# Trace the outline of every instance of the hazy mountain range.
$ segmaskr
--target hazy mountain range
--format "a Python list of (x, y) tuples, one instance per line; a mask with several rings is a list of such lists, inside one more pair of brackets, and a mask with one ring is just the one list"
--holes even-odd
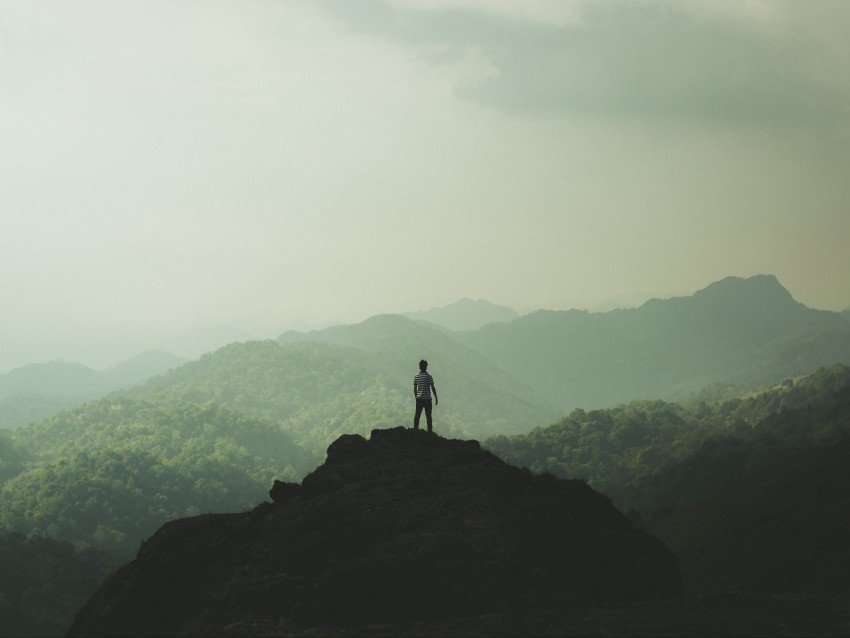
[(475, 300), (464, 298), (450, 305), (417, 312), (404, 313), (405, 316), (415, 320), (427, 321), (446, 328), (457, 331), (466, 330), (473, 330), (492, 323), (507, 323), (519, 317), (518, 313), (513, 309), (507, 306), (500, 306), (481, 299)]
[[(454, 330), (433, 321), (398, 315), (378, 315), (360, 323), (281, 335), (277, 340), (235, 342), (188, 362), (157, 352), (102, 373), (67, 362), (27, 366), (0, 377), (0, 411), (22, 402), (51, 416), (0, 433), (0, 552), (26, 551), (40, 570), (21, 567), (26, 588), (0, 583), (0, 594), (13, 603), (0, 608), (0, 626), (18, 609), (22, 628), (48, 616), (54, 628), (70, 621), (70, 608), (45, 612), (60, 565), (37, 557), (61, 548), (31, 540), (45, 536), (127, 556), (162, 522), (207, 512), (237, 512), (265, 498), (272, 477), (298, 482), (325, 459), (329, 444), (343, 437), (411, 425), (413, 375), (419, 358), (429, 358), (441, 399), (434, 416), (439, 437), (481, 440), (485, 448), (509, 463), (563, 478), (582, 479), (670, 545), (680, 558), (686, 584), (696, 593), (710, 587), (755, 592), (798, 581), (845, 590), (848, 567), (842, 544), (826, 543), (845, 525), (847, 475), (838, 469), (848, 428), (847, 383), (850, 335), (846, 314), (812, 310), (796, 302), (772, 276), (724, 279), (691, 296), (649, 301), (637, 308), (602, 313), (541, 311), (499, 322), (491, 303), (459, 301), (445, 316), (465, 307), (473, 313), (466, 330)], [(698, 598), (670, 605), (629, 607), (620, 627), (633, 626), (636, 613), (654, 624), (658, 614), (687, 620), (692, 613), (717, 619), (727, 600)], [(812, 629), (835, 599), (804, 598), (784, 619), (792, 636), (795, 627)], [(733, 606), (778, 618), (786, 599), (734, 596)], [(809, 506), (831, 513), (817, 519), (823, 535), (809, 534), (794, 512)], [(809, 561), (794, 548), (811, 536), (829, 555)], [(73, 571), (97, 564), (63, 545)], [(774, 472), (766, 468), (799, 450), (814, 450)], [(446, 526), (470, 513), (461, 508), (447, 511)], [(762, 530), (739, 543), (735, 529)], [(243, 592), (244, 573), (233, 574), (234, 592)], [(332, 468), (321, 475), (344, 482), (344, 476)], [(731, 480), (743, 481), (730, 492), (719, 492)], [(394, 501), (376, 501), (375, 508), (394, 508)], [(85, 404), (56, 412), (64, 401)], [(690, 397), (679, 405), (658, 399)], [(55, 591), (78, 591), (79, 586), (68, 584)], [(769, 555), (756, 551), (767, 538)], [(402, 475), (391, 469), (387, 485)], [(469, 460), (460, 453), (459, 470)], [(428, 527), (424, 539), (440, 530)]]
[(10, 427), (39, 420), (61, 409), (68, 408), (118, 389), (138, 384), (171, 368), (182, 365), (186, 360), (166, 352), (153, 350), (145, 352), (104, 371), (96, 371), (78, 363), (59, 361), (29, 364), (0, 376), (0, 427)]
[(167, 352), (151, 350), (140, 354), (104, 371), (96, 371), (81, 364), (59, 360), (41, 364), (36, 363), (27, 365), (0, 376), (0, 399), (22, 394), (60, 395), (65, 396), (94, 396), (127, 386), (134, 385), (169, 369), (184, 364), (186, 360)]
[[(339, 343), (365, 351), (377, 349), (398, 355), (396, 362), (401, 371), (413, 369), (420, 355), (431, 360), (435, 378), (457, 351), (475, 351), (496, 366), (522, 395), (542, 400), (546, 407), (562, 414), (576, 408), (596, 408), (645, 397), (680, 400), (712, 383), (728, 383), (754, 388), (799, 372), (811, 372), (822, 366), (850, 362), (850, 322), (837, 313), (810, 309), (794, 300), (774, 277), (765, 275), (744, 279), (732, 277), (719, 281), (688, 297), (646, 301), (641, 307), (600, 313), (542, 310), (505, 322), (488, 321), (494, 315), (488, 312), (478, 315), (488, 317), (487, 324), (472, 330), (446, 332), (445, 337), (423, 338), (424, 327), (395, 318), (391, 330), (388, 317), (380, 326), (375, 318), (356, 325), (334, 327), (306, 333), (286, 332), (278, 339), (282, 343), (305, 341)], [(474, 308), (465, 302), (452, 308), (451, 315), (462, 307)], [(475, 310), (487, 309), (479, 304)]]
[[(379, 315), (358, 323), (305, 332), (287, 331), (276, 340), (285, 350), (272, 358), (285, 366), (291, 344), (334, 344), (346, 349), (323, 353), (329, 367), (356, 376), (395, 405), (390, 417), (407, 420), (410, 381), (420, 358), (429, 359), (442, 397), (443, 425), (454, 435), (478, 436), (525, 431), (579, 407), (590, 409), (646, 397), (680, 400), (712, 383), (729, 383), (744, 387), (757, 387), (799, 372), (811, 372), (822, 366), (850, 362), (850, 324), (847, 313), (813, 310), (795, 301), (774, 277), (765, 275), (743, 279), (730, 276), (690, 296), (648, 301), (639, 307), (599, 313), (541, 310), (519, 317), (511, 308), (465, 298), (450, 306), (404, 315)], [(149, 352), (101, 373), (66, 361), (29, 365), (0, 376), (0, 426), (19, 425), (120, 388), (129, 388), (186, 362), (164, 352)], [(203, 363), (190, 362), (186, 368), (151, 385), (161, 391), (170, 384), (204, 383), (197, 375), (201, 368), (220, 378), (245, 376), (239, 368), (227, 369), (241, 357), (234, 354), (251, 341), (227, 345), (229, 355), (209, 353)], [(297, 389), (316, 375), (306, 370), (287, 378), (286, 388)], [(349, 395), (344, 383), (337, 392), (316, 399), (320, 402), (332, 402)], [(365, 395), (351, 395), (352, 407), (361, 404)], [(248, 387), (246, 397), (259, 391)]]
[(645, 397), (680, 400), (712, 383), (725, 382), (748, 387), (757, 387), (799, 372), (811, 372), (822, 366), (850, 362), (850, 323), (837, 313), (811, 309), (795, 301), (774, 277), (765, 275), (744, 279), (731, 277), (715, 283), (691, 296), (647, 301), (641, 307), (594, 314), (581, 311), (537, 311), (507, 324), (487, 326), (458, 336), (461, 342), (485, 354), (504, 370), (534, 386), (552, 406), (566, 412), (576, 407), (594, 408)]

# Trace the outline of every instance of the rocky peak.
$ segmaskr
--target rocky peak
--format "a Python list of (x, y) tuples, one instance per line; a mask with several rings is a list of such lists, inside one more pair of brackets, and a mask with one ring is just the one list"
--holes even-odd
[(754, 305), (768, 308), (773, 307), (794, 306), (798, 305), (788, 290), (782, 286), (774, 275), (756, 275), (748, 278), (743, 278), (730, 276), (714, 283), (695, 293), (694, 298), (715, 303), (726, 303), (742, 305)]
[[(426, 632), (459, 631), (480, 622), (501, 623), (508, 617), (515, 624), (592, 601), (630, 601), (667, 598), (682, 592), (675, 556), (658, 540), (635, 528), (606, 498), (580, 481), (537, 476), (503, 462), (473, 441), (447, 440), (433, 433), (397, 428), (373, 431), (368, 441), (359, 435), (343, 435), (328, 448), (327, 460), (297, 486), (277, 482), (271, 493), (274, 500), (245, 513), (200, 516), (168, 522), (140, 548), (137, 558), (113, 574), (80, 612), (69, 635), (206, 635), (330, 633), (395, 633), (391, 628)], [(512, 625), (520, 633), (535, 632), (526, 624)]]

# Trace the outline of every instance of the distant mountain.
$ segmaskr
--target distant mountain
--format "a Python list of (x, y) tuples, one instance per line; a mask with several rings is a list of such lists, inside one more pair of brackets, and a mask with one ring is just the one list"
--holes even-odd
[(507, 323), (515, 319), (519, 316), (512, 308), (493, 304), (483, 299), (473, 300), (469, 298), (464, 298), (454, 303), (443, 307), (437, 307), (422, 311), (403, 313), (407, 317), (420, 321), (427, 321), (454, 331), (473, 330), (492, 323)]
[(78, 363), (59, 361), (31, 364), (18, 368), (0, 376), (0, 428), (11, 427), (37, 421), (59, 411), (125, 387), (130, 387), (182, 364), (185, 360), (169, 353), (153, 350), (142, 353), (107, 370), (97, 371)]
[(0, 428), (9, 428), (37, 421), (63, 409), (69, 408), (102, 393), (102, 378), (99, 373), (81, 364), (61, 361), (55, 361), (45, 364), (31, 364), (18, 368), (0, 376)]
[(95, 371), (81, 364), (56, 360), (45, 364), (34, 363), (13, 370), (0, 376), (0, 400), (18, 395), (37, 395), (84, 396), (99, 391), (102, 377)]
[[(411, 381), (419, 358), (429, 359), (441, 399), (436, 414), (441, 434), (479, 438), (523, 432), (551, 422), (576, 408), (592, 409), (649, 397), (679, 402), (708, 386), (753, 388), (775, 383), (790, 375), (850, 361), (850, 323), (834, 312), (812, 310), (796, 302), (774, 277), (766, 275), (743, 279), (730, 276), (688, 297), (646, 301), (641, 307), (594, 314), (582, 311), (539, 311), (502, 323), (490, 323), (475, 330), (456, 331), (400, 315), (379, 315), (358, 323), (305, 332), (285, 331), (277, 340), (283, 351), (264, 342), (234, 343), (155, 381), (132, 395), (152, 399), (168, 395), (194, 401), (211, 400), (252, 415), (278, 419), (305, 446), (322, 451), (333, 438), (349, 431), (364, 434), (369, 427), (404, 424), (411, 420)], [(316, 348), (318, 344), (334, 344), (338, 349)]]
[(358, 435), (342, 436), (329, 447), (327, 461), (298, 484), (279, 485), (271, 493), (277, 501), (240, 514), (186, 518), (165, 525), (142, 546), (136, 559), (112, 575), (82, 609), (68, 635), (233, 635), (237, 626), (254, 635), (468, 635), (469, 629), (488, 635), (538, 635), (542, 629), (551, 634), (553, 617), (563, 622), (578, 609), (603, 601), (636, 601), (668, 598), (682, 593), (675, 557), (656, 539), (633, 527), (606, 499), (582, 482), (532, 476), (480, 449), (476, 441), (448, 440), (432, 434), (396, 428), (372, 431), (369, 441)]
[(199, 324), (163, 339), (158, 345), (158, 349), (176, 353), (184, 359), (195, 359), (206, 353), (211, 352), (231, 343), (253, 340), (256, 336), (246, 331), (229, 325), (215, 324)]
[(843, 317), (849, 321), (850, 321), (850, 308), (849, 308), (840, 312), (839, 314)]
[(110, 390), (133, 386), (143, 382), (152, 377), (162, 374), (170, 369), (178, 367), (186, 363), (186, 359), (162, 350), (149, 350), (120, 363), (100, 373), (104, 380), (104, 385), (110, 386)]
[(142, 353), (111, 368), (99, 372), (78, 363), (57, 360), (47, 363), (34, 363), (18, 368), (0, 376), (0, 399), (18, 395), (41, 396), (90, 397), (142, 382), (151, 377), (183, 364), (186, 360), (172, 354), (155, 350)]
[(764, 386), (801, 371), (808, 372), (837, 363), (850, 363), (850, 323), (836, 313), (810, 309), (795, 301), (773, 276), (763, 275), (745, 279), (730, 277), (713, 284), (691, 296), (648, 301), (638, 308), (595, 314), (579, 311), (537, 311), (506, 324), (494, 324), (457, 335), (458, 340), (488, 357), (509, 374), (533, 386), (549, 403), (565, 413), (577, 408), (596, 408), (647, 397), (678, 401), (710, 384), (730, 383), (748, 387)]
[(412, 424), (413, 410), (412, 380), (421, 358), (434, 359), (432, 368), (440, 400), (434, 411), (436, 431), (451, 436), (483, 437), (502, 432), (521, 432), (552, 421), (558, 415), (531, 389), (507, 375), (484, 356), (460, 344), (446, 330), (397, 315), (379, 315), (356, 325), (338, 326), (308, 333), (286, 332), (278, 340), (231, 344), (122, 394), (153, 401), (215, 402), (251, 416), (274, 419), (301, 444), (322, 456), (329, 443), (345, 432), (365, 434), (375, 425), (386, 427)]

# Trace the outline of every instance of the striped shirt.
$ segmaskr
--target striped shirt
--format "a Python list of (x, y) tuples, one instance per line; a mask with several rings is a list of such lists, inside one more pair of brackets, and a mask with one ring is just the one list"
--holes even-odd
[(433, 382), (432, 376), (427, 371), (421, 371), (415, 376), (413, 381), (417, 399), (432, 400), (430, 389)]

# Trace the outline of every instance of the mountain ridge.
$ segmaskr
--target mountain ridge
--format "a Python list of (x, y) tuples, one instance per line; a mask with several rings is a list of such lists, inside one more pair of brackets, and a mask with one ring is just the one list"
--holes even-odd
[(170, 353), (158, 350), (148, 350), (104, 370), (98, 371), (76, 362), (57, 360), (46, 363), (31, 363), (0, 375), (0, 428), (11, 428), (38, 421), (63, 409), (67, 409), (125, 387), (130, 387), (182, 364), (187, 361)]
[(358, 435), (343, 435), (328, 448), (326, 462), (279, 497), (246, 513), (188, 518), (167, 523), (141, 547), (136, 559), (113, 574), (79, 613), (68, 635), (222, 635), (235, 625), (273, 628), (282, 633), (358, 633), (365, 628), (435, 627), (491, 617), (508, 609), (520, 619), (598, 601), (653, 600), (682, 594), (675, 558), (660, 541), (637, 529), (602, 496), (582, 482), (536, 476), (500, 461), (473, 441), (448, 439), (407, 428), (373, 430), (368, 440)]
[(554, 412), (536, 400), (535, 392), (506, 374), (482, 354), (459, 344), (443, 329), (396, 315), (378, 315), (358, 324), (326, 329), (318, 340), (310, 333), (283, 333), (281, 342), (269, 340), (230, 345), (121, 394), (140, 398), (191, 401), (215, 401), (252, 416), (273, 419), (295, 435), (297, 440), (320, 456), (335, 438), (345, 432), (367, 434), (373, 428), (411, 422), (412, 380), (423, 357), (437, 362), (432, 366), (439, 392), (442, 383), (454, 390), (443, 396), (434, 414), (441, 433), (455, 437), (483, 437), (501, 430), (519, 431), (543, 424), (556, 416)]
[(710, 384), (720, 382), (752, 387), (765, 385), (802, 371), (808, 372), (837, 363), (850, 363), (850, 324), (836, 313), (810, 309), (794, 300), (772, 275), (762, 275), (746, 279), (731, 277), (715, 283), (691, 296), (649, 300), (639, 307), (594, 314), (582, 311), (537, 311), (521, 317), (508, 324), (494, 324), (457, 336), (461, 342), (488, 355), (496, 364), (528, 381), (564, 413), (576, 408), (600, 408), (649, 396), (667, 400), (680, 400)]
[(497, 305), (483, 299), (473, 299), (465, 297), (451, 304), (420, 311), (401, 313), (405, 316), (418, 321), (426, 321), (454, 331), (474, 330), (490, 323), (507, 323), (520, 316), (514, 309), (508, 306)]
[[(850, 323), (837, 313), (809, 309), (795, 301), (772, 274), (747, 278), (727, 277), (690, 296), (649, 300), (640, 307), (593, 314), (582, 310), (539, 310), (506, 323), (491, 323), (475, 330), (456, 331), (396, 314), (375, 315), (357, 324), (346, 324), (303, 333), (289, 330), (278, 337), (277, 344), (334, 343), (348, 349), (334, 364), (340, 371), (350, 369), (372, 380), (371, 386), (353, 394), (341, 388), (319, 397), (320, 403), (351, 401), (357, 411), (383, 397), (392, 404), (381, 421), (334, 429), (337, 435), (345, 428), (365, 434), (369, 426), (408, 421), (409, 379), (420, 357), (430, 360), (438, 387), (446, 387), (440, 407), (446, 435), (482, 438), (498, 433), (516, 433), (549, 423), (576, 408), (595, 409), (648, 397), (678, 402), (707, 386), (720, 383), (752, 388), (770, 384), (784, 377), (838, 363), (850, 363)], [(0, 425), (8, 412), (11, 424), (29, 422), (74, 404), (69, 400), (0, 399)], [(235, 358), (217, 355), (254, 347), (249, 342), (232, 344), (179, 367), (180, 374), (160, 375), (145, 388), (160, 387), (215, 361), (224, 366), (235, 365)], [(258, 386), (237, 388), (224, 395), (210, 386), (185, 396), (203, 395), (253, 411), (249, 399), (261, 388), (272, 393), (271, 377)], [(297, 397), (302, 379), (290, 375), (277, 392), (293, 391)], [(231, 377), (240, 373), (239, 367), (214, 373), (219, 382), (234, 386)], [(274, 377), (274, 373), (258, 372), (265, 362), (256, 360), (244, 374)], [(288, 417), (270, 406), (260, 416)], [(338, 404), (333, 414), (321, 415), (322, 420), (337, 418)], [(333, 438), (318, 442), (322, 450)], [(88, 375), (76, 375), (77, 384)]]
[(676, 562), (663, 543), (631, 525), (604, 497), (579, 481), (532, 475), (484, 453), (475, 441), (449, 440), (425, 432), (396, 428), (373, 431), (369, 439), (345, 434), (329, 447), (326, 462), (299, 484), (276, 483), (270, 493), (275, 501), (240, 514), (204, 515), (171, 521), (144, 543), (135, 559), (111, 575), (81, 609), (67, 635), (334, 636), (425, 636), (704, 635), (839, 636), (846, 635), (846, 594), (717, 592), (683, 596)]

